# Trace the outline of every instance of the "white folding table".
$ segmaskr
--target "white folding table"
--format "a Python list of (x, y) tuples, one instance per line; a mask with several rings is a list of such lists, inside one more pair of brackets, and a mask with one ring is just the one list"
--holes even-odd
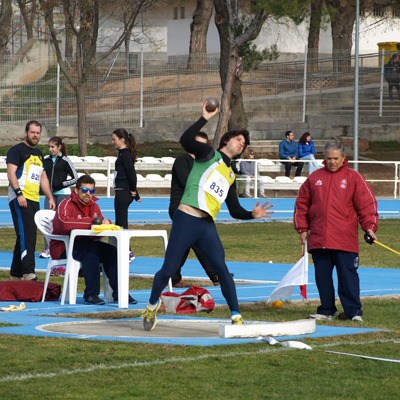
[[(67, 259), (66, 276), (67, 280), (64, 285), (61, 302), (61, 306), (65, 303), (65, 299), (68, 291), (69, 304), (76, 304), (77, 282), (71, 282), (71, 272), (73, 277), (77, 276), (78, 272), (73, 270), (77, 264), (73, 259), (72, 254), (75, 238), (79, 236), (110, 237), (110, 243), (117, 247), (118, 261), (118, 308), (128, 308), (129, 284), (129, 258), (128, 260), (130, 239), (133, 237), (163, 237), (164, 251), (166, 251), (168, 243), (167, 230), (133, 230), (129, 229), (113, 230), (106, 230), (99, 233), (95, 233), (91, 230), (76, 229), (71, 231), (70, 240), (69, 251), (67, 255)], [(170, 278), (168, 285), (170, 291), (172, 291), (172, 282)]]

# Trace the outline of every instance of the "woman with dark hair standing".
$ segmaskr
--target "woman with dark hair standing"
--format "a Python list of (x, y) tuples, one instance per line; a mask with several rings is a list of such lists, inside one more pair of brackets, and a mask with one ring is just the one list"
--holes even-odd
[[(66, 198), (70, 196), (71, 192), (70, 186), (75, 184), (78, 178), (78, 175), (74, 166), (70, 159), (67, 156), (66, 146), (60, 137), (54, 136), (49, 139), (48, 146), (50, 154), (44, 158), (43, 166), (48, 178), (56, 207)], [(45, 249), (40, 255), (41, 258), (49, 258), (50, 256), (49, 244), (46, 238), (44, 239), (45, 245)], [(50, 209), (48, 199), (46, 196), (44, 206), (45, 209)], [(67, 179), (69, 175), (70, 179)]]
[[(127, 229), (128, 229), (128, 209), (134, 198), (138, 202), (142, 201), (136, 188), (137, 182), (137, 177), (134, 165), (137, 159), (138, 150), (134, 136), (123, 128), (119, 128), (114, 131), (112, 135), (112, 142), (115, 148), (118, 149), (118, 156), (115, 163), (114, 182), (115, 200), (114, 204), (115, 210), (115, 224)], [(130, 250), (129, 257), (130, 262), (135, 258), (133, 252)]]
[(302, 160), (313, 160), (313, 162), (309, 162), (308, 164), (309, 170), (309, 176), (314, 170), (315, 167), (315, 171), (316, 170), (320, 168), (318, 164), (315, 160), (315, 147), (313, 142), (311, 139), (311, 134), (307, 132), (305, 132), (301, 137), (299, 140), (298, 147), (299, 159)]

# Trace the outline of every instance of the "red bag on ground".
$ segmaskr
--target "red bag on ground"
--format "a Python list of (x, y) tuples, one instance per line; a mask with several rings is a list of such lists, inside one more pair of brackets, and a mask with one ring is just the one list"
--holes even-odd
[(161, 294), (162, 301), (165, 306), (168, 313), (185, 313), (210, 312), (215, 308), (215, 303), (210, 293), (205, 289), (200, 287), (192, 286), (181, 294), (170, 292), (165, 292)]
[[(43, 293), (44, 287), (44, 282), (32, 281), (0, 281), (0, 301), (14, 301), (37, 302), (41, 301)], [(59, 299), (61, 292), (61, 285), (53, 283), (49, 283), (47, 288), (45, 300), (48, 301), (55, 301)]]

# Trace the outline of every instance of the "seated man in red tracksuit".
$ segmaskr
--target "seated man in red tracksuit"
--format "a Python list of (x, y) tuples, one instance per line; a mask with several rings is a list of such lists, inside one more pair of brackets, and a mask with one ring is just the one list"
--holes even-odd
[[(86, 288), (85, 287), (84, 298), (85, 302), (97, 305), (104, 304), (103, 300), (99, 298), (100, 288), (100, 271), (99, 264), (102, 263), (112, 289), (114, 301), (118, 301), (117, 270), (117, 252), (115, 247), (109, 244), (92, 237), (82, 237), (75, 240), (72, 254), (74, 259), (82, 263), (83, 270)], [(112, 222), (104, 218), (96, 202), (98, 198), (94, 197), (95, 187), (95, 183), (94, 179), (87, 175), (83, 175), (76, 181), (76, 187), (72, 192), (70, 196), (61, 202), (57, 208), (55, 216), (53, 220), (53, 233), (59, 235), (69, 235), (73, 229), (91, 229), (92, 222), (95, 217), (101, 218), (103, 224), (109, 224)], [(63, 241), (51, 240), (50, 245), (50, 251), (52, 259), (61, 259), (66, 257), (65, 245)], [(129, 303), (136, 303), (136, 301), (129, 295)]]

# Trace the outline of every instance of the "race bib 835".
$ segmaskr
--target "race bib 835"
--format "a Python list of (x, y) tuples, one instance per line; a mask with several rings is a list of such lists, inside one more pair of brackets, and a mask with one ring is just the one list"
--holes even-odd
[(223, 175), (216, 170), (214, 170), (207, 179), (203, 186), (204, 191), (210, 194), (222, 204), (225, 200), (227, 196), (230, 187), (229, 183)]

